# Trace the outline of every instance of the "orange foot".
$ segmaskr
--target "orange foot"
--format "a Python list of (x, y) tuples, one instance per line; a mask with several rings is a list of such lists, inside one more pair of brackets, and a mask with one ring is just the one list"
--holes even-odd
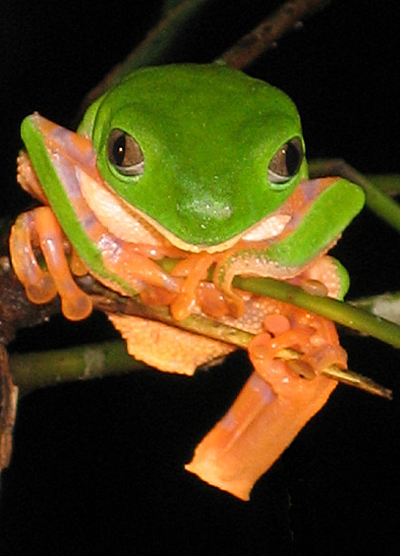
[[(39, 207), (31, 211), (20, 215), (12, 228), (10, 236), (10, 253), (13, 266), (18, 278), (25, 288), (28, 299), (34, 303), (41, 304), (52, 300), (58, 293), (61, 298), (63, 314), (71, 320), (80, 320), (86, 318), (92, 311), (92, 299), (82, 291), (73, 280), (66, 254), (66, 241), (63, 233), (50, 207)], [(46, 263), (47, 270), (42, 269), (34, 253), (34, 248), (40, 248)]]

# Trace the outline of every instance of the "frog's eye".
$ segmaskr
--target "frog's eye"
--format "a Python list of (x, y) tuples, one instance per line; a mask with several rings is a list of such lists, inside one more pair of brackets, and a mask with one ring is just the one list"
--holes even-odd
[(132, 136), (125, 132), (119, 129), (113, 129), (110, 134), (107, 146), (108, 158), (112, 165), (121, 173), (128, 176), (139, 176), (143, 174), (144, 168), (144, 157), (141, 148)]
[(271, 160), (268, 170), (268, 177), (271, 184), (282, 184), (290, 180), (298, 171), (301, 165), (303, 158), (303, 150), (300, 138), (295, 137), (280, 147)]

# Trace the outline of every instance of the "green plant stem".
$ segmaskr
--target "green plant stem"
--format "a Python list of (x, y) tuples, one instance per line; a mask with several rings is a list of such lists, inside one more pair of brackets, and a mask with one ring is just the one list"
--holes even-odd
[[(341, 325), (376, 338), (395, 347), (400, 348), (400, 326), (394, 323), (348, 303), (342, 302), (331, 298), (314, 296), (307, 293), (300, 288), (287, 283), (270, 278), (248, 278), (234, 277), (233, 286), (240, 289), (262, 296), (274, 298), (319, 314)], [(161, 266), (167, 271), (171, 271), (176, 261), (169, 259), (164, 259)]]
[[(10, 357), (10, 368), (15, 382), (23, 392), (42, 387), (72, 381), (117, 374), (143, 368), (145, 366), (127, 354), (125, 341), (117, 341), (41, 353), (15, 354)], [(245, 278), (235, 277), (233, 286), (263, 296), (272, 297), (316, 313), (345, 326), (369, 335), (400, 349), (400, 326), (348, 304), (330, 298), (313, 296), (292, 285), (268, 278)], [(245, 349), (253, 336), (247, 332), (199, 315), (192, 315), (178, 323), (174, 321), (166, 307), (153, 307), (143, 304), (136, 298), (128, 298), (114, 294), (115, 299), (107, 297), (107, 306), (102, 310), (135, 315), (148, 319), (155, 320), (221, 341)], [(108, 295), (109, 291), (97, 284), (96, 300)], [(367, 381), (357, 375), (357, 380), (361, 385), (368, 386)], [(164, 261), (166, 266), (173, 266), (174, 260)], [(364, 302), (364, 306), (371, 307)]]
[(289, 284), (268, 278), (261, 279), (255, 278), (240, 278), (236, 277), (234, 280), (234, 286), (239, 288), (259, 295), (272, 297), (295, 305), (319, 314), (346, 327), (353, 329), (376, 338), (397, 348), (400, 348), (400, 326), (343, 302), (330, 298), (313, 296), (296, 287)]
[[(127, 354), (125, 342), (121, 340), (94, 345), (52, 351), (11, 355), (9, 364), (14, 381), (18, 386), (23, 394), (35, 389), (71, 381), (99, 378), (146, 368), (146, 366)], [(285, 284), (271, 279), (242, 279), (236, 278), (236, 285), (260, 295), (270, 294), (283, 301), (310, 309), (310, 297), (314, 304), (314, 310), (330, 319), (338, 321), (347, 326), (353, 326), (392, 344), (400, 348), (400, 328), (341, 302), (326, 298), (313, 297), (296, 287)], [(152, 309), (144, 305), (143, 310), (148, 312), (143, 316), (152, 317), (195, 333), (199, 333), (245, 349), (253, 335), (235, 328), (195, 314), (176, 324), (158, 307), (152, 316)], [(327, 376), (378, 395), (391, 399), (391, 391), (356, 373), (333, 366), (324, 370)]]
[(361, 186), (365, 192), (366, 200), (366, 204), (370, 210), (392, 227), (400, 233), (400, 205), (364, 176), (342, 160), (312, 160), (309, 165), (310, 176), (315, 177), (334, 175), (338, 175), (347, 179)]
[(383, 174), (385, 175), (377, 174), (367, 174), (365, 177), (368, 181), (378, 187), (380, 190), (389, 195), (396, 195), (400, 194), (400, 174)]
[(9, 358), (9, 365), (13, 378), (14, 383), (19, 387), (22, 393), (26, 393), (34, 389), (55, 385), (70, 381), (84, 380), (106, 376), (116, 375), (136, 369), (144, 368), (144, 364), (137, 361), (127, 353), (125, 341), (120, 340), (100, 343), (99, 344), (87, 345), (60, 350), (54, 350), (21, 354), (12, 354)]

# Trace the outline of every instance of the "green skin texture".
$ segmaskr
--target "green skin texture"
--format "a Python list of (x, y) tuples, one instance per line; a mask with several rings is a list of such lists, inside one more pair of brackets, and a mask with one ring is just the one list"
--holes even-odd
[[(304, 145), (299, 115), (293, 103), (284, 93), (260, 80), (251, 78), (236, 70), (218, 65), (171, 65), (157, 68), (144, 68), (136, 71), (115, 88), (98, 99), (87, 111), (77, 132), (90, 137), (97, 155), (97, 166), (103, 178), (116, 193), (185, 243), (202, 248), (222, 244), (238, 235), (270, 214), (283, 204), (301, 180), (309, 178), (305, 159), (296, 175), (281, 185), (268, 182), (268, 168), (271, 160), (280, 147), (294, 137), (299, 137)], [(284, 267), (301, 267), (311, 261), (341, 233), (363, 206), (364, 196), (360, 188), (339, 177), (334, 185), (321, 194), (296, 231), (282, 242), (277, 242), (263, 255)], [(22, 124), (21, 134), (36, 172), (52, 207), (69, 239), (90, 268), (99, 275), (107, 277), (107, 271), (102, 265), (97, 249), (84, 234), (76, 220), (64, 188), (48, 156), (39, 132), (29, 115)], [(145, 158), (145, 171), (141, 177), (124, 176), (108, 161), (107, 144), (110, 131), (116, 128), (125, 131), (139, 143)], [(343, 294), (348, 282), (346, 270), (338, 263), (338, 272), (342, 276)]]

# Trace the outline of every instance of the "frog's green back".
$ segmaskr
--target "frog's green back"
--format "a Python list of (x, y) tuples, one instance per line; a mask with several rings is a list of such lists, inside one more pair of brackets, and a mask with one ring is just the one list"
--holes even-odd
[[(302, 138), (300, 119), (293, 103), (284, 93), (262, 81), (251, 78), (236, 70), (218, 65), (171, 65), (154, 68), (150, 67), (136, 71), (117, 87), (99, 99), (88, 111), (80, 128), (91, 136), (97, 153), (100, 172), (111, 187), (128, 202), (186, 243), (194, 245), (215, 245), (226, 241), (240, 233), (280, 206), (306, 174), (306, 166), (304, 161), (299, 172), (283, 184), (273, 184), (268, 182), (268, 169), (271, 159), (279, 148), (294, 137)], [(144, 154), (145, 168), (142, 177), (123, 176), (111, 165), (107, 156), (108, 138), (112, 129), (119, 129), (130, 134), (139, 144)]]

